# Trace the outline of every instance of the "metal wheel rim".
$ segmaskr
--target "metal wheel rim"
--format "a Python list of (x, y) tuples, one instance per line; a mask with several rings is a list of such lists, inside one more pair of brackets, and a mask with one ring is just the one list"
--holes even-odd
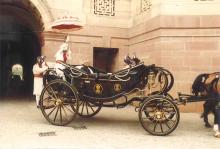
[[(153, 135), (163, 136), (169, 134), (175, 130), (179, 122), (180, 114), (179, 116), (179, 111), (176, 105), (169, 99), (165, 97), (164, 96), (160, 96), (158, 97), (154, 97), (150, 99), (143, 103), (140, 109), (139, 114), (139, 120), (143, 128), (148, 132)], [(154, 115), (150, 114), (146, 115), (146, 111), (143, 110), (146, 110), (146, 105), (151, 103), (153, 108), (153, 104), (155, 103), (151, 102), (157, 100), (161, 100), (167, 101), (166, 102), (166, 105), (170, 108), (169, 112), (172, 111), (176, 113), (171, 113), (165, 114), (160, 116), (162, 117), (157, 119), (153, 118), (158, 115), (154, 113), (156, 113), (157, 108), (153, 109)], [(163, 108), (165, 112), (166, 113), (167, 111), (167, 110)], [(160, 111), (161, 110), (158, 110), (158, 114)], [(162, 97), (162, 100), (161, 99), (161, 97)], [(147, 118), (142, 118), (145, 117)], [(171, 122), (172, 124), (169, 123)], [(150, 112), (149, 110), (148, 112)], [(165, 129), (166, 127), (166, 131)], [(158, 131), (159, 130), (161, 131)]]
[[(70, 84), (61, 80), (55, 80), (46, 85), (42, 92), (40, 102), (40, 107), (43, 115), (46, 119), (48, 121), (52, 124), (62, 126), (67, 124), (71, 122), (76, 116), (78, 109), (78, 100), (77, 95), (75, 89), (72, 88)], [(63, 87), (63, 89), (66, 89), (66, 91), (64, 90), (59, 90), (59, 87)], [(57, 89), (54, 85), (58, 85), (59, 83), (59, 86)], [(73, 106), (76, 110), (74, 112), (72, 109)]]

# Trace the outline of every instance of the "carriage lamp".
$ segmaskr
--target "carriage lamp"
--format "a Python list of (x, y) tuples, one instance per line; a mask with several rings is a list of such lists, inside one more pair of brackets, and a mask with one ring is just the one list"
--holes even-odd
[(149, 87), (153, 86), (155, 83), (155, 79), (156, 77), (154, 72), (152, 71), (150, 71), (148, 77), (148, 81)]

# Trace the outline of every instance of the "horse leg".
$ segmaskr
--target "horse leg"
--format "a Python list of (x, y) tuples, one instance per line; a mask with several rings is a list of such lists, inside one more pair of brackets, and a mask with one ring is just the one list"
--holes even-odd
[(218, 116), (217, 112), (218, 112), (215, 108), (214, 106), (212, 112), (214, 116), (214, 124), (217, 124), (218, 122)]
[(208, 121), (209, 107), (206, 101), (203, 105), (204, 111), (203, 115), (204, 117), (205, 127), (210, 128), (211, 126), (209, 122)]
[[(210, 108), (211, 108), (211, 112), (213, 113), (214, 117), (214, 126), (215, 128), (217, 124), (218, 127), (218, 119), (220, 115), (219, 116), (220, 113), (218, 113), (218, 110), (216, 106), (218, 102), (216, 101), (212, 101), (212, 104)], [(216, 129), (217, 129), (217, 128), (216, 127)]]
[(215, 121), (216, 123), (214, 124), (218, 124), (220, 128), (220, 107), (217, 107), (215, 110)]

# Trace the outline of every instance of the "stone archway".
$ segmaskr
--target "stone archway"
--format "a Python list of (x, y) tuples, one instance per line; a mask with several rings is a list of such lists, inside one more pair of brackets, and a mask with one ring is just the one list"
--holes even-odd
[[(41, 54), (41, 49), (43, 42), (42, 33), (44, 29), (44, 23), (40, 13), (38, 10), (30, 0), (1, 0), (0, 3), (0, 71), (0, 96), (27, 95), (31, 95), (33, 88), (33, 82), (32, 67), (35, 62), (36, 57)], [(11, 68), (20, 65), (22, 72), (17, 72)], [(19, 77), (15, 74), (20, 74)]]

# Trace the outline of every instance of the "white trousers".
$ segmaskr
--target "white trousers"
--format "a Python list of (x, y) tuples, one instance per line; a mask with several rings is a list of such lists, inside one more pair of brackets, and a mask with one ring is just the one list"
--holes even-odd
[(40, 97), (42, 91), (44, 86), (43, 85), (43, 78), (35, 77), (34, 78), (34, 89), (33, 93), (36, 97), (36, 104), (39, 105)]
[(39, 100), (40, 102), (40, 95), (36, 95), (36, 105), (39, 106), (40, 105)]

